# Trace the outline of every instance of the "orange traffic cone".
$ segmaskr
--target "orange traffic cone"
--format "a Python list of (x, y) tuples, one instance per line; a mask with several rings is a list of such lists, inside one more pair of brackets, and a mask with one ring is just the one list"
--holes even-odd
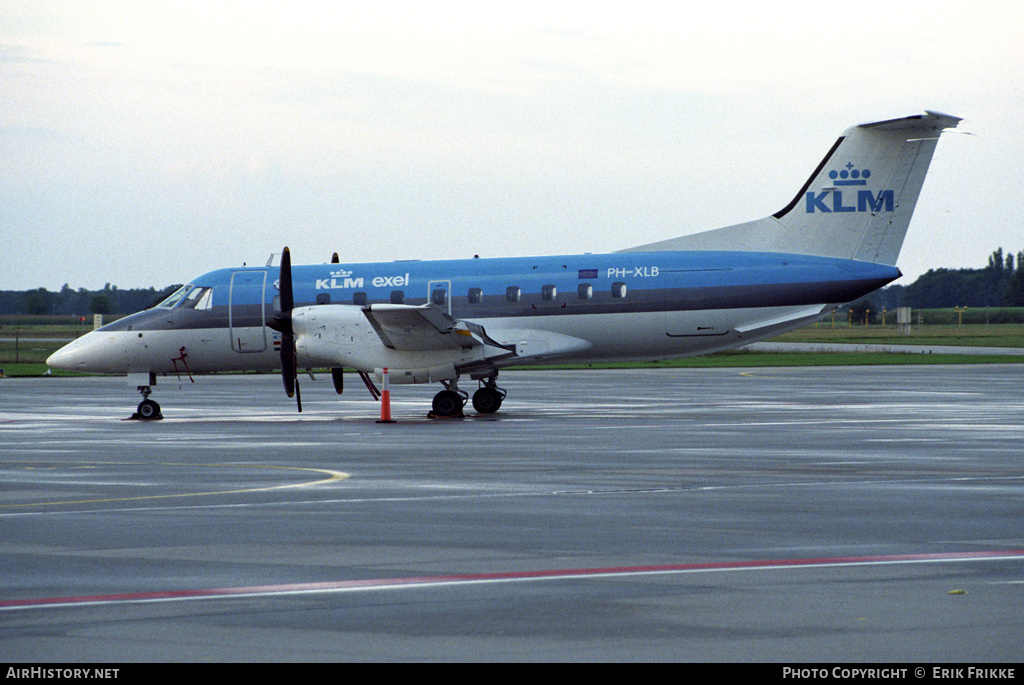
[(383, 383), (381, 395), (381, 416), (377, 423), (395, 423), (396, 421), (391, 418), (390, 405), (390, 396), (388, 374), (388, 367), (383, 368)]

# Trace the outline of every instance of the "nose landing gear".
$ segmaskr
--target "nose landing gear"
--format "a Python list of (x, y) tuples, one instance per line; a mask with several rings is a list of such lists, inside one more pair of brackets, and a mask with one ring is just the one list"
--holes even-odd
[(152, 389), (148, 384), (143, 386), (138, 386), (138, 390), (142, 394), (143, 399), (138, 406), (136, 412), (129, 418), (133, 420), (158, 420), (163, 418), (160, 406), (156, 401), (149, 399)]

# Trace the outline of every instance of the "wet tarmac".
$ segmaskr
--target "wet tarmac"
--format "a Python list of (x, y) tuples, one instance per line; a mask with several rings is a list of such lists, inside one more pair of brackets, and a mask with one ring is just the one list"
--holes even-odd
[(162, 379), (153, 396), (163, 407), (164, 421), (128, 421), (139, 399), (119, 378), (3, 379), (0, 387), (0, 658), (12, 662), (253, 661), (532, 661), (1013, 662), (1020, 659), (1024, 598), (1024, 368), (1015, 365), (518, 372), (501, 375), (509, 395), (498, 415), (450, 420), (426, 419), (433, 387), (392, 386), (393, 424), (378, 424), (379, 407), (355, 381), (339, 399), (327, 378), (304, 382), (302, 415), (272, 375)]

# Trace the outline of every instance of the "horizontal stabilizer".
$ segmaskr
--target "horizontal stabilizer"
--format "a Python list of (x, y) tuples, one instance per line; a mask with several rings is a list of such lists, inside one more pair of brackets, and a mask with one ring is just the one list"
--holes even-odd
[(762, 320), (753, 320), (735, 327), (736, 331), (743, 334), (754, 334), (766, 332), (779, 328), (791, 329), (802, 323), (808, 323), (816, 320), (822, 315), (823, 307), (819, 305), (797, 309), (778, 314)]

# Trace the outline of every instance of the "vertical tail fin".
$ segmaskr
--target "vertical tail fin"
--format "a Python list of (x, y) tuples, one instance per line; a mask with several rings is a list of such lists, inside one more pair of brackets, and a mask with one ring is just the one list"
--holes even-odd
[(780, 211), (764, 219), (632, 248), (625, 251), (684, 250), (731, 250), (777, 252), (845, 258), (894, 265), (901, 247), (939, 136), (944, 129), (956, 126), (960, 118), (929, 111), (922, 115), (864, 124), (848, 129), (832, 147), (793, 200)]

